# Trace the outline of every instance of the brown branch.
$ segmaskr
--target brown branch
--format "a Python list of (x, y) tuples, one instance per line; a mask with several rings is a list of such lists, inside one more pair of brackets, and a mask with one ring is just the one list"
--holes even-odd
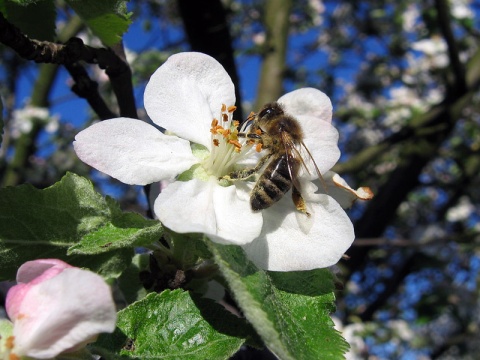
[(20, 31), (17, 27), (7, 21), (1, 12), (0, 15), (0, 42), (10, 47), (18, 53), (23, 58), (34, 61), (38, 63), (49, 63), (65, 65), (71, 65), (77, 62), (82, 61), (92, 64), (97, 64), (100, 68), (105, 70), (110, 79), (120, 110), (120, 115), (134, 118), (138, 118), (133, 93), (132, 76), (130, 68), (125, 60), (118, 56), (116, 52), (111, 49), (103, 48), (98, 49), (84, 44), (82, 40), (78, 38), (71, 38), (65, 44), (61, 44), (31, 39)]
[(101, 96), (98, 91), (98, 83), (90, 79), (90, 78), (86, 70), (78, 63), (73, 63), (71, 64), (65, 64), (65, 67), (72, 77), (75, 83), (72, 87), (72, 91), (78, 96), (85, 99), (98, 116), (103, 120), (117, 117), (117, 115), (110, 110)]

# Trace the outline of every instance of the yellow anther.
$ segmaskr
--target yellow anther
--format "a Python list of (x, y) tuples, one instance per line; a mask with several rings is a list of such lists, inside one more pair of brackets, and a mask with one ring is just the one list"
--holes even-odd
[(222, 134), (225, 138), (229, 137), (231, 132), (229, 131), (231, 130), (228, 129), (224, 130)]
[(228, 143), (229, 143), (235, 146), (236, 149), (241, 149), (242, 145), (236, 140), (234, 140), (230, 139), (229, 141), (228, 139)]
[(212, 127), (210, 130), (211, 133), (214, 134), (223, 134), (223, 133), (225, 130), (222, 126), (219, 125)]
[(229, 106), (227, 110), (229, 113), (233, 113), (237, 108), (236, 106), (232, 105), (233, 106)]
[(238, 120), (234, 120), (233, 122), (233, 126), (236, 127), (238, 127), (240, 123)]
[(5, 347), (8, 349), (13, 349), (14, 345), (14, 341), (15, 337), (13, 336), (9, 336), (5, 341)]
[(218, 124), (218, 120), (214, 118), (212, 121), (211, 125), (212, 127), (216, 127)]
[(261, 143), (257, 143), (256, 146), (256, 151), (259, 152), (263, 149), (262, 148), (263, 144)]
[(224, 112), (226, 111), (227, 107), (225, 104), (222, 104), (221, 111)]

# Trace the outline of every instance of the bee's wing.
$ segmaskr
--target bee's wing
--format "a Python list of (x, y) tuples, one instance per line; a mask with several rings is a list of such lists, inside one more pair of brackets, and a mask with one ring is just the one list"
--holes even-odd
[(286, 153), (287, 165), (290, 177), (292, 184), (296, 189), (300, 191), (300, 183), (298, 177), (299, 171), (299, 167), (302, 166), (308, 171), (308, 169), (299, 151), (290, 136), (287, 132), (282, 132), (282, 142)]
[[(303, 141), (301, 141), (301, 145), (308, 155), (309, 158), (312, 164), (325, 191), (326, 193), (327, 191), (327, 186), (326, 182), (323, 177), (311, 153)], [(308, 173), (310, 174), (310, 172), (308, 168), (305, 164), (305, 163), (302, 158), (302, 164)]]

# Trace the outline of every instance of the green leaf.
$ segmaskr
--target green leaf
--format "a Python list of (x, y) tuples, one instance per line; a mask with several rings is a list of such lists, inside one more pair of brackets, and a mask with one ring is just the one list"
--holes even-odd
[[(58, 258), (76, 266), (85, 267), (98, 272), (106, 277), (116, 277), (129, 265), (134, 254), (133, 247), (146, 241), (147, 235), (156, 240), (157, 234), (161, 233), (157, 222), (148, 221), (135, 214), (122, 214), (118, 206), (113, 200), (104, 198), (94, 190), (90, 181), (74, 174), (68, 173), (61, 181), (48, 188), (40, 190), (28, 184), (0, 189), (0, 250), (2, 254), (0, 261), (0, 278), (5, 279), (13, 279), (17, 269), (24, 262), (40, 258)], [(86, 245), (80, 248), (88, 249), (81, 254), (98, 254), (86, 256), (78, 254), (67, 256), (67, 250), (75, 245), (84, 237)], [(105, 228), (110, 229), (115, 236), (120, 236), (117, 240), (112, 238)], [(98, 251), (92, 251), (96, 240)], [(106, 246), (110, 241), (112, 246)]]
[(54, 1), (50, 0), (35, 1), (29, 0), (18, 1), (12, 0), (2, 0), (0, 6), (1, 9), (8, 21), (15, 25), (26, 35), (33, 39), (48, 41), (53, 41), (55, 37), (56, 21), (56, 11)]
[(136, 213), (123, 213), (117, 203), (113, 199), (106, 197), (106, 203), (111, 213), (109, 221), (103, 224), (97, 229), (86, 234), (79, 243), (70, 247), (68, 254), (96, 254), (117, 249), (128, 247), (138, 247), (150, 245), (161, 237), (163, 233), (163, 227), (159, 221), (147, 219)]
[(107, 46), (111, 46), (119, 42), (131, 23), (130, 16), (127, 12), (126, 5), (127, 1), (121, 0), (67, 0), (68, 5), (84, 20), (86, 24), (92, 31)]
[(344, 359), (343, 355), (348, 349), (349, 345), (334, 328), (330, 315), (335, 309), (334, 302), (334, 280), (332, 274), (326, 269), (320, 269), (302, 272), (267, 272), (259, 269), (247, 259), (242, 249), (236, 246), (228, 246), (216, 244), (206, 239), (207, 244), (214, 255), (214, 259), (228, 283), (236, 301), (267, 347), (283, 360), (290, 359), (300, 360), (321, 359)]
[[(160, 294), (152, 293), (145, 298), (133, 304), (119, 312), (117, 325), (123, 334), (123, 342), (120, 341), (121, 336), (118, 331), (110, 340), (103, 338), (94, 345), (106, 347), (111, 351), (131, 358), (142, 359), (174, 359), (191, 360), (195, 359), (204, 360), (227, 359), (236, 352), (244, 342), (250, 331), (245, 321), (226, 311), (223, 307), (212, 300), (202, 298), (182, 290), (165, 291)], [(117, 349), (110, 348), (115, 345)]]

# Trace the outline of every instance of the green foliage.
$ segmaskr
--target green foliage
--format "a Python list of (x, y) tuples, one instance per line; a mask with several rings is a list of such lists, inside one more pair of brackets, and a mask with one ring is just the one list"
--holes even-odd
[[(40, 258), (59, 258), (77, 266), (89, 268), (107, 277), (118, 277), (117, 283), (126, 301), (131, 304), (119, 313), (118, 328), (114, 336), (104, 336), (95, 346), (96, 351), (110, 358), (159, 359), (228, 359), (245, 343), (261, 346), (262, 342), (283, 359), (340, 359), (348, 346), (334, 329), (329, 315), (334, 309), (334, 279), (327, 270), (292, 273), (277, 273), (261, 271), (248, 261), (241, 247), (212, 244), (209, 240), (200, 241), (194, 237), (168, 233), (169, 248), (157, 247), (159, 259), (163, 259), (158, 268), (162, 275), (174, 262), (195, 268), (195, 260), (212, 256), (246, 319), (235, 316), (218, 303), (184, 290), (166, 290), (159, 294), (147, 294), (138, 275), (147, 270), (154, 277), (150, 255), (133, 255), (133, 248), (140, 246), (152, 246), (164, 233), (159, 221), (145, 219), (137, 214), (122, 212), (116, 202), (97, 193), (89, 181), (69, 172), (57, 184), (42, 190), (26, 185), (0, 189), (0, 245), (3, 256), (1, 260), (1, 272), (3, 279), (13, 279), (16, 270), (23, 262)], [(202, 289), (210, 276), (197, 276), (191, 287)]]
[(0, 10), (9, 21), (20, 29), (25, 34), (33, 39), (49, 41), (53, 41), (55, 37), (55, 31), (56, 11), (54, 1), (50, 0), (37, 1), (25, 0), (0, 0)]
[(244, 253), (239, 247), (214, 244), (207, 240), (210, 249), (238, 304), (247, 318), (261, 337), (267, 347), (282, 359), (340, 359), (348, 349), (348, 344), (333, 327), (333, 323), (329, 316), (335, 309), (333, 301), (334, 279), (328, 270), (320, 269), (316, 271), (280, 273), (262, 271), (257, 268), (246, 258)]
[(121, 36), (126, 32), (131, 22), (130, 17), (126, 10), (126, 1), (122, 0), (104, 0), (100, 1), (92, 0), (67, 0), (68, 5), (79, 15), (95, 35), (99, 37), (102, 42), (107, 46), (111, 46), (117, 43), (121, 40)]
[[(179, 290), (171, 291), (167, 290), (159, 294), (150, 294), (140, 301), (119, 312), (117, 340), (108, 342), (104, 339), (96, 345), (102, 345), (114, 353), (120, 352), (125, 358), (140, 359), (212, 359), (227, 359), (237, 351), (249, 335), (249, 326), (241, 319), (228, 312), (220, 305), (211, 300), (201, 298), (185, 291)], [(123, 349), (117, 348), (120, 344)], [(123, 343), (118, 340), (123, 338)]]
[(127, 267), (133, 255), (133, 247), (152, 242), (161, 236), (162, 228), (157, 221), (143, 219), (140, 215), (121, 212), (117, 204), (111, 199), (106, 199), (94, 191), (92, 184), (87, 180), (76, 175), (68, 173), (59, 183), (43, 190), (39, 190), (28, 184), (15, 187), (8, 187), (0, 190), (0, 246), (3, 255), (1, 261), (1, 275), (3, 279), (13, 279), (17, 268), (24, 262), (36, 258), (60, 258), (72, 264), (96, 270), (106, 277), (116, 277)]

